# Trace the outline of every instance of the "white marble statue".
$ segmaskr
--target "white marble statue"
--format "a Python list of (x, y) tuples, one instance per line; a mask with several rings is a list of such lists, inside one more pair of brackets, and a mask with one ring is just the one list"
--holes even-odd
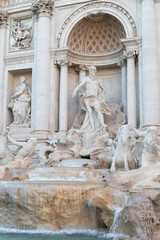
[(23, 125), (25, 126), (29, 125), (30, 120), (31, 102), (31, 96), (30, 89), (26, 83), (26, 79), (27, 80), (23, 75), (20, 79), (20, 84), (16, 89), (16, 91), (14, 95), (12, 96), (11, 101), (8, 106), (8, 108), (10, 108), (12, 110), (14, 118), (13, 124)]
[(35, 149), (37, 142), (38, 141), (34, 138), (30, 138), (27, 142), (19, 142), (14, 139), (9, 135), (11, 134), (8, 134), (8, 140), (15, 145), (19, 146), (20, 147), (21, 147), (18, 151), (15, 158), (15, 161), (29, 160), (33, 153)]
[(6, 165), (14, 159), (14, 157), (11, 153), (8, 148), (8, 139), (7, 135), (8, 133), (9, 132), (5, 131), (1, 134), (0, 135), (0, 165)]
[(18, 20), (14, 21), (14, 23), (12, 27), (11, 38), (11, 39), (10, 43), (12, 48), (27, 48), (31, 46), (32, 36), (32, 28), (33, 27), (22, 24), (21, 20)]
[(158, 129), (156, 127), (152, 126), (153, 127), (148, 127), (147, 131), (142, 132), (136, 129), (135, 130), (136, 134), (139, 136), (144, 138), (144, 145), (143, 149), (142, 156), (141, 166), (142, 168), (147, 167), (157, 162), (159, 162), (159, 156), (158, 152), (160, 151), (160, 140), (158, 136)]
[(56, 135), (51, 136), (50, 134), (48, 137), (47, 143), (49, 143), (52, 147), (53, 145), (54, 150), (57, 150), (57, 146), (58, 140), (56, 137)]
[(115, 172), (116, 168), (120, 168), (125, 170), (127, 171), (136, 168), (137, 164), (136, 160), (133, 158), (132, 153), (132, 148), (134, 144), (134, 141), (135, 135), (133, 127), (129, 124), (127, 125), (125, 125), (121, 126), (117, 135), (115, 142), (113, 142), (113, 140), (108, 141), (108, 145), (110, 145), (112, 149), (113, 157), (113, 159), (110, 170), (112, 173)]
[(44, 165), (48, 162), (47, 153), (51, 153), (57, 150), (57, 146), (58, 140), (56, 137), (56, 134), (52, 135), (54, 136), (50, 135), (48, 136), (48, 140), (45, 142), (50, 145), (49, 146), (45, 146), (40, 149), (39, 154), (39, 160), (42, 165)]
[(78, 91), (85, 85), (86, 89), (81, 95), (80, 93), (81, 99), (81, 106), (82, 108), (85, 112), (85, 118), (82, 125), (80, 129), (80, 131), (93, 130), (95, 130), (101, 127), (106, 129), (107, 125), (106, 126), (104, 122), (104, 118), (103, 114), (105, 114), (110, 115), (111, 113), (110, 109), (104, 100), (104, 94), (105, 90), (100, 81), (96, 79), (96, 67), (94, 66), (90, 66), (89, 69), (89, 76), (84, 78), (80, 81), (78, 85), (75, 89), (72, 95), (74, 97), (75, 97)]

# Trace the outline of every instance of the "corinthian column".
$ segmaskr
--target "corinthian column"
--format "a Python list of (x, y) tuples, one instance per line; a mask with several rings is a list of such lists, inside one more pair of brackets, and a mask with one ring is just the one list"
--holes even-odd
[(6, 115), (5, 111), (6, 108), (4, 100), (6, 96), (7, 92), (5, 92), (4, 83), (4, 58), (5, 54), (6, 38), (6, 32), (8, 16), (6, 12), (4, 12), (0, 11), (0, 116), (1, 114), (0, 121), (0, 132), (2, 132), (4, 130), (5, 126), (5, 115)]
[(53, 2), (50, 0), (40, 0), (32, 6), (32, 10), (34, 14), (35, 14), (38, 20), (37, 53), (35, 56), (36, 67), (35, 80), (36, 84), (34, 84), (35, 88), (31, 91), (35, 94), (34, 100), (35, 98), (35, 110), (33, 128), (36, 131), (43, 131), (45, 132), (49, 130), (50, 100), (50, 46), (51, 18), (53, 7)]
[(143, 124), (144, 126), (155, 125), (160, 126), (160, 80), (159, 73), (158, 50), (157, 35), (156, 20), (156, 16), (155, 9), (154, 0), (142, 0), (142, 4), (141, 8), (142, 14), (142, 55), (143, 77)]
[(60, 60), (62, 61), (57, 61), (57, 63), (60, 67), (60, 95), (59, 112), (59, 131), (62, 132), (66, 133), (68, 128), (68, 66), (69, 64), (67, 60)]
[(120, 67), (121, 67), (121, 99), (123, 108), (123, 112), (124, 112), (126, 116), (127, 114), (127, 69), (126, 60), (124, 59), (120, 61), (120, 63), (119, 61), (117, 65)]
[(127, 51), (126, 50), (125, 55), (127, 58), (127, 104), (128, 122), (130, 125), (131, 123), (133, 127), (135, 127), (137, 126), (137, 122), (136, 105), (136, 78), (135, 61), (135, 51)]

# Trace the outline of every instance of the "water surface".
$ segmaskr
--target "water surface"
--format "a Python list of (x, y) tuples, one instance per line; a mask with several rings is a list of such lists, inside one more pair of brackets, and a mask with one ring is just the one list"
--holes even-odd
[(6, 229), (0, 228), (0, 240), (46, 240), (114, 240), (112, 239), (118, 235), (109, 234), (103, 231), (93, 230), (64, 230), (55, 232), (45, 231), (24, 230), (12, 229)]

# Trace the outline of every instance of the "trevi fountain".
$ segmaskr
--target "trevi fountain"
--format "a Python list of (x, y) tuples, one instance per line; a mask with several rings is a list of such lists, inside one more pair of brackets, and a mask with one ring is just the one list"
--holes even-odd
[(23, 0), (0, 0), (0, 7), (0, 239), (5, 240), (51, 239), (62, 240), (92, 240), (96, 239), (121, 240), (160, 240), (160, 66), (160, 0)]

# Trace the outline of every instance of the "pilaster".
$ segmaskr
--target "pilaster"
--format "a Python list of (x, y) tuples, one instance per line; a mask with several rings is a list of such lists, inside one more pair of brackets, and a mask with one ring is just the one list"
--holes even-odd
[(160, 83), (159, 68), (158, 47), (158, 43), (156, 14), (155, 9), (155, 5), (153, 0), (143, 0), (141, 6), (142, 29), (142, 49), (143, 79), (143, 126), (148, 126), (153, 125), (160, 126), (160, 109), (159, 105), (160, 101)]
[(36, 53), (35, 58), (36, 65), (35, 68), (35, 82), (36, 82), (34, 91), (35, 93), (35, 111), (33, 129), (36, 131), (41, 132), (41, 131), (45, 132), (50, 130), (50, 74), (50, 67), (51, 63), (50, 56), (50, 42), (51, 22), (51, 18), (53, 7), (53, 1), (49, 0), (40, 0), (36, 3), (32, 5), (32, 11), (38, 22), (37, 45)]
[(7, 92), (5, 92), (4, 81), (4, 61), (6, 45), (6, 30), (7, 26), (8, 16), (7, 12), (0, 11), (0, 115), (1, 113), (0, 122), (0, 132), (2, 132), (5, 128), (5, 121), (6, 111), (5, 100)]

